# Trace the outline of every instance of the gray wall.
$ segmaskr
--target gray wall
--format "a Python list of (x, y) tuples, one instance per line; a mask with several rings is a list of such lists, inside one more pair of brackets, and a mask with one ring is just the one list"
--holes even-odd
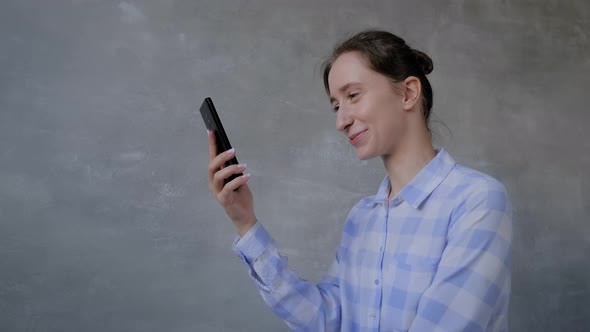
[(587, 331), (590, 327), (590, 143), (587, 130), (590, 120), (585, 98), (590, 84), (590, 2), (585, 0), (501, 1), (323, 1), (178, 1), (4, 0), (0, 5), (0, 331), (286, 331), (285, 325), (266, 308), (238, 258), (231, 251), (234, 229), (207, 190), (207, 150), (205, 129), (197, 109), (204, 97), (213, 96), (241, 162), (248, 162), (257, 215), (289, 256), (291, 264), (305, 278), (317, 281), (327, 269), (347, 212), (358, 199), (374, 193), (385, 172), (379, 160), (359, 162), (343, 136), (335, 128), (335, 117), (323, 92), (318, 65), (338, 40), (362, 28), (381, 27), (400, 34), (413, 46), (430, 54), (436, 66), (431, 78), (435, 92), (435, 145), (446, 147), (459, 162), (495, 176), (508, 186), (515, 209), (514, 265), (510, 325), (512, 331)]

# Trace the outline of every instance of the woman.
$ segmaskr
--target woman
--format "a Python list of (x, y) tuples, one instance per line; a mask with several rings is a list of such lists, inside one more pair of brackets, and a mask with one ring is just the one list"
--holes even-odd
[(338, 45), (324, 66), (324, 84), (337, 116), (336, 124), (353, 146), (359, 159), (382, 158), (387, 174), (375, 195), (360, 200), (349, 213), (333, 263), (325, 278), (317, 285), (301, 279), (287, 267), (287, 258), (279, 254), (274, 242), (255, 216), (252, 195), (247, 185), (249, 173), (223, 186), (223, 179), (244, 171), (246, 165), (220, 167), (236, 153), (232, 151), (217, 155), (213, 135), (209, 133), (210, 152), (209, 171), (210, 190), (227, 212), (239, 236), (234, 243), (233, 249), (247, 265), (263, 299), (295, 331), (506, 331), (510, 288), (510, 263), (512, 230), (511, 209), (504, 186), (491, 177), (460, 165), (443, 149), (435, 149), (432, 144), (428, 121), (432, 106), (432, 89), (426, 76), (434, 67), (426, 54), (410, 48), (403, 39), (385, 31), (364, 31)]

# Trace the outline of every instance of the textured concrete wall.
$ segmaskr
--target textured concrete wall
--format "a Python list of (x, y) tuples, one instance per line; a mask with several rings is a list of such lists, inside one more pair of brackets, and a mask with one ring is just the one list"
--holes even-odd
[(335, 117), (324, 94), (318, 67), (335, 43), (361, 28), (380, 27), (398, 34), (434, 59), (434, 71), (430, 77), (435, 93), (433, 127), (436, 146), (444, 146), (457, 161), (495, 176), (507, 185), (514, 205), (513, 293), (510, 312), (511, 331), (587, 331), (590, 327), (590, 141), (587, 130), (590, 118), (586, 103), (590, 81), (590, 2), (582, 0), (562, 1), (316, 1), (178, 1), (4, 0), (0, 5), (0, 331), (284, 331), (287, 327), (265, 307), (241, 262), (230, 250), (234, 229), (207, 190), (207, 150), (205, 129), (197, 109), (204, 97), (213, 96), (240, 161), (248, 163), (257, 214), (303, 277), (317, 281), (327, 269), (349, 209), (361, 197), (374, 194), (385, 172), (380, 161), (358, 162), (344, 136), (335, 129)]

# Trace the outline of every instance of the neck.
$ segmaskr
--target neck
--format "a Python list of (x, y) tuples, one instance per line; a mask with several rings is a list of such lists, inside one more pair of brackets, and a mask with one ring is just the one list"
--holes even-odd
[(432, 145), (429, 135), (422, 139), (413, 141), (414, 143), (399, 145), (393, 153), (382, 156), (385, 167), (390, 180), (391, 190), (389, 196), (391, 198), (398, 194), (401, 189), (411, 182), (414, 177), (436, 156), (436, 152)]

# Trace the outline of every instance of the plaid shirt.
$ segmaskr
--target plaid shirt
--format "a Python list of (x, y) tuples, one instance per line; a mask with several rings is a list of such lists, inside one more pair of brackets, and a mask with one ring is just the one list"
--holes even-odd
[(392, 199), (388, 201), (389, 178), (384, 179), (376, 195), (362, 199), (352, 208), (345, 222), (341, 241), (330, 269), (324, 278), (317, 285), (300, 278), (287, 267), (287, 257), (279, 253), (275, 243), (259, 222), (242, 238), (236, 238), (232, 248), (248, 266), (250, 274), (265, 302), (295, 331), (506, 331), (511, 280), (510, 268), (512, 231), (511, 208), (505, 188), (501, 183), (486, 175), (457, 164), (444, 149), (439, 149), (434, 159), (407, 185)]

